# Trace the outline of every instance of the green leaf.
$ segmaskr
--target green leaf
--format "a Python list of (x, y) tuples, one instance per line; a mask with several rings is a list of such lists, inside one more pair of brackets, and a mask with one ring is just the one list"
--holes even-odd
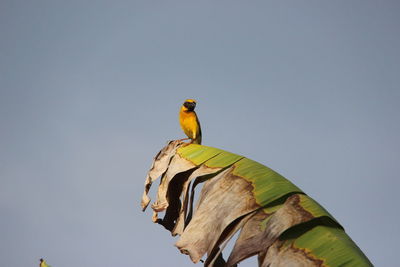
[[(220, 149), (194, 144), (188, 144), (173, 140), (156, 156), (146, 180), (142, 202), (142, 206), (147, 206), (149, 200), (148, 194), (152, 181), (156, 179), (155, 175), (162, 176), (156, 200), (152, 206), (154, 212), (153, 221), (162, 224), (174, 235), (181, 235), (176, 245), (182, 252), (189, 255), (194, 263), (198, 262), (205, 254), (209, 255), (204, 266), (213, 266), (224, 262), (220, 254), (228, 241), (237, 231), (241, 231), (226, 266), (234, 266), (243, 259), (258, 254), (260, 265), (298, 266), (302, 264), (309, 266), (372, 266), (368, 259), (344, 231), (342, 227), (328, 211), (288, 180), (273, 170), (259, 163), (241, 156)], [(195, 207), (193, 205), (196, 186), (204, 183)], [(158, 219), (157, 213), (165, 210), (164, 219)]]

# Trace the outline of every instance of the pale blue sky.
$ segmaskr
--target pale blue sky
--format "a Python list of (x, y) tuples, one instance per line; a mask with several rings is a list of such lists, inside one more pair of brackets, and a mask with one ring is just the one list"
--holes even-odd
[[(203, 128), (203, 143), (247, 156), (274, 169), (292, 181), (331, 212), (376, 266), (396, 266), (399, 234), (398, 196), (400, 165), (400, 106), (400, 5), (398, 1), (98, 1), (29, 1), (3, 0), (0, 5), (0, 258), (3, 266), (25, 267), (38, 265), (38, 258), (44, 257), (53, 267), (166, 266), (192, 266), (190, 260), (173, 246), (175, 239), (162, 227), (151, 222), (151, 212), (140, 212), (140, 200), (145, 176), (154, 155), (168, 140), (183, 138), (177, 119), (179, 107), (185, 98), (198, 99), (197, 111)], [(255, 266), (255, 260), (249, 260), (240, 266)]]

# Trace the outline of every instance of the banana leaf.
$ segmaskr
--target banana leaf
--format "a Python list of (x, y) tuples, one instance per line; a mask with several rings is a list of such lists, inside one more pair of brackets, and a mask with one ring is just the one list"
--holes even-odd
[[(184, 143), (180, 141), (170, 141), (156, 156), (146, 178), (141, 205), (144, 212), (150, 202), (149, 191), (152, 184), (156, 179), (160, 178), (156, 199), (151, 206), (153, 210), (153, 222), (161, 224), (174, 235), (180, 236), (175, 245), (182, 253), (189, 255), (192, 261), (196, 263), (202, 260), (205, 266), (235, 266), (244, 259), (257, 255), (259, 266), (373, 266), (369, 260), (345, 232), (343, 228), (328, 211), (288, 180), (268, 167), (242, 156), (219, 149), (201, 145)], [(239, 230), (240, 233), (226, 262), (223, 258), (222, 252), (226, 245)], [(159, 213), (164, 213), (163, 219), (159, 218)], [(195, 195), (197, 191), (201, 191), (199, 195)]]

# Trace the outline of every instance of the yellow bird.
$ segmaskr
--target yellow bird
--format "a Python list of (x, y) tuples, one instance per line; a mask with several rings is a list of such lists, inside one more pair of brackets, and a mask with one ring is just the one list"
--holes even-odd
[(49, 265), (41, 258), (40, 261), (40, 265), (38, 266), (43, 267), (52, 267)]
[(197, 116), (194, 110), (196, 106), (196, 101), (192, 99), (186, 99), (181, 108), (179, 113), (179, 117), (180, 125), (185, 134), (189, 137), (185, 139), (180, 139), (182, 140), (191, 139), (191, 143), (197, 144), (201, 144), (202, 136), (200, 124)]

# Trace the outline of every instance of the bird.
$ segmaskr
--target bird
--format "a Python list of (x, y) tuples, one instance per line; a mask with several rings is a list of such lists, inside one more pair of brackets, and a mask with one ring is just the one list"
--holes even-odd
[(52, 267), (49, 265), (41, 258), (40, 260), (40, 264), (39, 267)]
[(201, 144), (202, 138), (200, 123), (196, 113), (194, 110), (196, 106), (196, 100), (192, 99), (187, 99), (183, 104), (180, 109), (179, 116), (180, 125), (185, 134), (189, 137), (180, 140), (184, 140), (191, 139), (191, 143), (196, 144)]

